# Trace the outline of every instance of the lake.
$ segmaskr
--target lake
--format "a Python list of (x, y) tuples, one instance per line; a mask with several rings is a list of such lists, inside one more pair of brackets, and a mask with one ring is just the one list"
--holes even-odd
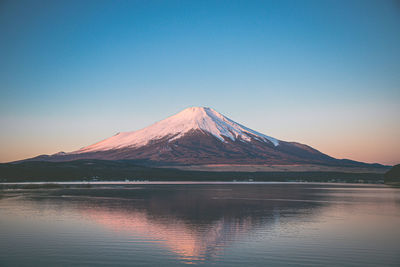
[(126, 184), (65, 185), (46, 189), (34, 188), (0, 190), (0, 266), (6, 266), (171, 266), (192, 264), (220, 266), (400, 266), (400, 189), (381, 185), (288, 183), (265, 183), (175, 184), (130, 183)]

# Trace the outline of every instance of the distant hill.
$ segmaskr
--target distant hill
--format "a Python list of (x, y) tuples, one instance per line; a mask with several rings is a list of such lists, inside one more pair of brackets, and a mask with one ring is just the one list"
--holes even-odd
[(400, 164), (394, 166), (384, 175), (384, 179), (385, 183), (390, 184), (396, 184), (400, 185)]

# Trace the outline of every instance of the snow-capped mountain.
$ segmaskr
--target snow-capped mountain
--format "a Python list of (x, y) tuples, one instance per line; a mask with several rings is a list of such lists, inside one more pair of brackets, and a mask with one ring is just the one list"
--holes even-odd
[(186, 164), (190, 165), (197, 164), (314, 164), (343, 165), (342, 161), (328, 156), (306, 145), (294, 142), (286, 142), (255, 131), (233, 121), (211, 108), (201, 107), (190, 107), (172, 116), (143, 129), (131, 132), (123, 132), (99, 142), (69, 153), (59, 153), (49, 156), (40, 156), (34, 159), (40, 160), (61, 161), (80, 159), (123, 160), (128, 159), (141, 160), (161, 164)]
[(138, 131), (119, 133), (107, 139), (76, 151), (76, 153), (84, 153), (109, 150), (111, 149), (134, 148), (138, 148), (159, 140), (164, 140), (170, 143), (183, 137), (192, 131), (199, 131), (213, 136), (221, 141), (226, 143), (228, 138), (232, 141), (239, 140), (243, 142), (249, 142), (253, 139), (263, 142), (271, 143), (275, 146), (279, 145), (279, 140), (262, 134), (252, 130), (237, 123), (210, 108), (200, 107), (190, 107), (170, 117)]

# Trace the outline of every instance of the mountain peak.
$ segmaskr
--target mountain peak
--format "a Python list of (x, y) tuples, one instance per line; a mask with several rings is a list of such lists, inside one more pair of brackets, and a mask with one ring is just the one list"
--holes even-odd
[(184, 120), (196, 120), (198, 121), (203, 119), (207, 117), (210, 117), (215, 116), (220, 118), (224, 117), (224, 116), (213, 109), (208, 107), (189, 107), (176, 114), (169, 118), (175, 117)]
[(97, 143), (83, 148), (74, 153), (83, 153), (101, 151), (131, 147), (137, 148), (158, 140), (166, 139), (170, 142), (180, 138), (192, 131), (200, 131), (206, 134), (209, 134), (224, 142), (229, 139), (233, 141), (238, 140), (244, 142), (249, 142), (253, 139), (262, 142), (271, 143), (275, 146), (279, 146), (279, 140), (262, 134), (237, 123), (211, 108), (207, 107), (189, 107), (178, 113), (141, 130), (130, 132), (123, 132)]
[(212, 110), (212, 108), (208, 107), (192, 106), (194, 107), (189, 107), (181, 111), (182, 112), (202, 112), (206, 110)]
[(208, 116), (209, 113), (219, 113), (214, 110), (208, 107), (189, 107), (176, 114), (173, 116), (171, 117), (177, 116), (183, 119), (193, 119), (200, 118)]

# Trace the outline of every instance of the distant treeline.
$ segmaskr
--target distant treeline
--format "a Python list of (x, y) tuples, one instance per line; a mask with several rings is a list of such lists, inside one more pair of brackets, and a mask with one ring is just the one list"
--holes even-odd
[(139, 165), (135, 162), (129, 161), (80, 160), (65, 162), (56, 162), (34, 161), (15, 163), (0, 164), (0, 182), (35, 182), (39, 181), (44, 182), (69, 181), (100, 181), (104, 180), (111, 181), (121, 180), (138, 181), (236, 181), (298, 181), (321, 182), (348, 182), (383, 183), (383, 174), (369, 173), (319, 172), (223, 172), (197, 171), (186, 171), (170, 168), (158, 168), (147, 166)]

